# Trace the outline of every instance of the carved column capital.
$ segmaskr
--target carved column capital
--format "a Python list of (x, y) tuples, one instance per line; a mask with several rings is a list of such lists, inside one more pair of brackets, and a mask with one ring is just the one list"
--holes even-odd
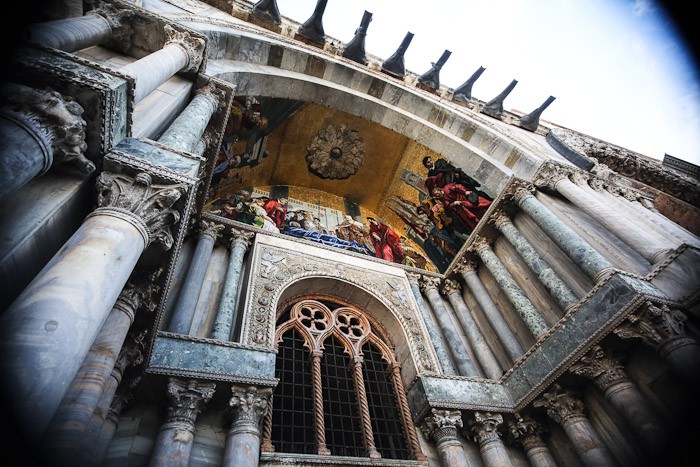
[(569, 178), (575, 185), (587, 188), (590, 186), (588, 185), (590, 178), (588, 175), (578, 171), (573, 171), (569, 176)]
[(187, 426), (193, 426), (197, 416), (201, 411), (206, 403), (210, 400), (214, 393), (216, 384), (212, 382), (202, 382), (193, 379), (189, 380), (184, 380), (171, 377), (168, 382), (167, 391), (168, 400), (170, 404), (168, 408), (168, 423), (175, 423), (179, 422)]
[(530, 417), (524, 417), (516, 413), (516, 420), (508, 423), (508, 434), (513, 443), (521, 445), (526, 451), (536, 448), (546, 446), (546, 445), (541, 436), (547, 433), (545, 426), (541, 423)]
[(601, 192), (607, 189), (609, 190), (609, 188), (606, 182), (599, 178), (593, 178), (589, 179), (588, 183), (591, 188), (596, 191)]
[(422, 277), (419, 273), (409, 272), (407, 270), (406, 275), (408, 280), (411, 285), (420, 287), (420, 282)]
[(538, 399), (533, 402), (533, 407), (543, 407), (550, 418), (559, 424), (563, 424), (572, 420), (584, 417), (584, 411), (585, 407), (582, 401), (576, 397), (573, 392), (562, 388), (558, 384), (554, 384), (551, 389), (546, 392)]
[(425, 293), (429, 290), (438, 290), (440, 286), (441, 280), (440, 278), (436, 277), (427, 276), (423, 276), (420, 282), (420, 288), (423, 293)]
[(601, 390), (605, 391), (615, 384), (627, 381), (628, 379), (624, 371), (623, 365), (615, 358), (598, 345), (593, 347), (575, 363), (569, 369), (570, 372), (591, 379)]
[(251, 244), (255, 236), (255, 232), (248, 231), (241, 229), (231, 228), (231, 246), (234, 247), (237, 245), (241, 245), (246, 250)]
[(130, 9), (120, 8), (114, 4), (102, 2), (99, 7), (86, 13), (86, 15), (95, 15), (104, 19), (108, 24), (111, 30), (111, 37), (109, 41), (109, 46), (121, 52), (126, 53), (131, 47), (131, 39), (134, 33), (133, 29), (127, 21), (135, 16), (135, 11)]
[(471, 272), (476, 272), (478, 265), (477, 261), (471, 258), (466, 257), (462, 257), (457, 265), (455, 266), (454, 271), (459, 274), (463, 274)]
[(628, 315), (624, 321), (616, 328), (612, 331), (621, 338), (637, 338), (642, 340), (645, 344), (657, 349), (667, 341), (673, 338), (680, 337), (685, 335), (685, 325), (687, 318), (685, 314), (679, 310), (671, 309), (666, 305), (658, 305), (648, 301), (645, 305), (640, 307), (632, 313)]
[(448, 296), (454, 293), (459, 293), (461, 289), (461, 286), (459, 282), (453, 279), (445, 279), (442, 286), (441, 290), (444, 295)]
[(471, 245), (470, 246), (470, 250), (474, 251), (478, 253), (482, 251), (490, 248), (490, 242), (487, 238), (480, 236), (476, 236)]
[(458, 431), (463, 425), (461, 414), (459, 410), (446, 410), (433, 408), (430, 415), (426, 416), (420, 428), (428, 438), (432, 438), (438, 443), (451, 440), (456, 440)]
[(536, 187), (541, 188), (545, 188), (551, 190), (556, 190), (556, 186), (561, 180), (568, 179), (571, 174), (571, 170), (569, 168), (548, 162), (541, 165), (537, 172), (533, 181)]
[(166, 24), (164, 28), (167, 38), (166, 45), (174, 43), (183, 48), (188, 57), (188, 63), (181, 71), (191, 71), (196, 72), (199, 68), (203, 60), (204, 49), (206, 44), (204, 39), (192, 36), (190, 33), (183, 31), (177, 31), (171, 25)]
[(501, 414), (497, 414), (486, 412), (480, 412), (476, 411), (474, 414), (474, 418), (470, 425), (470, 432), (474, 440), (483, 445), (489, 442), (500, 440), (500, 435), (497, 428), (503, 423), (503, 418)]
[(129, 280), (117, 299), (114, 306), (129, 316), (130, 320), (133, 322), (136, 313), (140, 308), (144, 308), (148, 311), (154, 311), (157, 305), (155, 297), (161, 288), (156, 282), (162, 273), (163, 268), (161, 267), (150, 273), (145, 275), (140, 275)]
[(122, 374), (126, 368), (130, 366), (132, 367), (140, 365), (144, 361), (146, 338), (149, 330), (144, 330), (134, 335), (132, 332), (126, 340), (116, 360), (114, 368)]
[(206, 97), (211, 100), (214, 104), (216, 106), (225, 99), (226, 95), (223, 89), (217, 87), (211, 82), (210, 82), (195, 91), (195, 96), (201, 95)]
[(98, 195), (97, 203), (99, 207), (93, 214), (109, 211), (130, 215), (137, 218), (143, 225), (147, 234), (147, 244), (155, 241), (161, 245), (167, 250), (171, 248), (174, 241), (171, 229), (180, 219), (180, 213), (172, 207), (175, 203), (185, 192), (185, 185), (180, 184), (168, 185), (153, 184), (151, 177), (148, 173), (140, 173), (133, 177), (104, 172), (99, 175), (96, 184)]
[(201, 220), (199, 226), (200, 236), (206, 235), (212, 238), (216, 241), (220, 237), (221, 233), (225, 226), (216, 222), (212, 221)]
[(272, 389), (267, 387), (261, 388), (250, 386), (231, 385), (232, 396), (229, 402), (229, 407), (234, 419), (234, 423), (245, 423), (259, 426), (262, 417), (267, 413), (272, 394)]
[(536, 189), (533, 185), (520, 183), (515, 186), (512, 194), (513, 200), (517, 203), (521, 202), (525, 198), (532, 196), (536, 193)]
[(512, 221), (508, 215), (502, 210), (497, 210), (491, 217), (490, 219), (494, 226), (498, 229), (505, 223), (511, 223)]

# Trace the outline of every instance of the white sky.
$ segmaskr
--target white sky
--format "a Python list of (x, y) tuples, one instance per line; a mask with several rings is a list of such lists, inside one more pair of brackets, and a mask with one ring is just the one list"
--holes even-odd
[[(425, 73), (446, 49), (453, 52), (440, 72), (440, 84), (455, 88), (462, 84), (482, 65), (486, 69), (472, 89), (472, 96), (486, 102), (504, 90), (513, 79), (519, 82), (505, 100), (504, 108), (529, 112), (538, 107), (551, 95), (557, 99), (544, 111), (541, 118), (659, 160), (666, 154), (700, 165), (700, 88), (697, 69), (687, 46), (657, 2), (645, 0), (329, 0), (323, 18), (324, 34), (345, 43), (351, 40), (365, 10), (373, 14), (365, 43), (366, 52), (385, 59), (395, 52), (408, 31), (415, 35), (405, 55), (406, 69), (419, 74)], [(311, 16), (318, 0), (277, 0), (281, 14), (301, 23)]]

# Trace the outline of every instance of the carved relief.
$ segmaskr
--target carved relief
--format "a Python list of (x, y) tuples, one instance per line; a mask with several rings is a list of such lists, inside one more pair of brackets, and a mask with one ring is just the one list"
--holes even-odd
[(321, 178), (340, 179), (345, 179), (355, 174), (363, 162), (365, 153), (363, 140), (358, 131), (352, 130), (343, 124), (336, 126), (330, 125), (320, 131), (313, 139), (308, 149), (306, 158), (310, 171)]
[(666, 305), (657, 306), (649, 301), (645, 306), (640, 307), (636, 312), (629, 314), (623, 322), (613, 331), (616, 335), (622, 338), (637, 338), (642, 340), (646, 344), (656, 349), (669, 339), (685, 335), (685, 323), (687, 319), (684, 313), (678, 310), (672, 310)]
[(231, 388), (232, 392), (232, 396), (229, 402), (229, 406), (234, 419), (234, 423), (248, 423), (259, 426), (263, 416), (268, 412), (268, 408), (272, 394), (272, 388), (258, 388), (254, 386), (243, 387), (234, 384)]
[(168, 417), (169, 421), (180, 421), (186, 424), (193, 424), (197, 416), (201, 411), (206, 403), (210, 400), (214, 393), (216, 384), (212, 382), (201, 382), (197, 380), (183, 380), (176, 378), (169, 378), (167, 389), (167, 394), (170, 404), (168, 408)]
[(551, 389), (546, 392), (538, 399), (533, 402), (533, 407), (541, 407), (545, 408), (548, 416), (553, 420), (559, 424), (563, 424), (572, 419), (584, 417), (584, 412), (585, 406), (571, 391), (564, 389), (557, 384), (554, 384)]
[(187, 32), (175, 30), (172, 26), (165, 24), (164, 29), (167, 37), (166, 44), (174, 43), (182, 47), (188, 57), (188, 63), (181, 71), (192, 71), (196, 72), (199, 68), (204, 58), (204, 49), (206, 44), (204, 39), (193, 36)]

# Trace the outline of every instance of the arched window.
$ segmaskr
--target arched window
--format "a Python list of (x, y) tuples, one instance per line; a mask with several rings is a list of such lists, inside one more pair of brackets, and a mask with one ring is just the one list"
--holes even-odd
[(370, 322), (361, 310), (329, 301), (305, 299), (296, 303), (279, 319), (276, 335), (278, 353), (276, 371), (279, 382), (273, 395), (272, 408), (265, 421), (263, 450), (289, 453), (397, 459), (418, 459), (422, 456), (408, 408), (399, 367), (390, 346), (373, 330)]

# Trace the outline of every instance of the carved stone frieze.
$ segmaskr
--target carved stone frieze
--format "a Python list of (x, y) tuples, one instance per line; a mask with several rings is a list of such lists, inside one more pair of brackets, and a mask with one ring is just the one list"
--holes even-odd
[(249, 386), (231, 385), (232, 396), (228, 403), (233, 417), (234, 423), (250, 423), (259, 426), (263, 416), (267, 413), (272, 395), (272, 389), (266, 387), (262, 388), (258, 388), (254, 386)]
[(685, 325), (687, 318), (685, 314), (679, 310), (671, 309), (666, 305), (657, 305), (651, 302), (647, 302), (645, 306), (641, 306), (634, 312), (629, 314), (623, 322), (616, 328), (612, 331), (621, 338), (637, 338), (642, 340), (646, 344), (656, 349), (669, 339), (685, 335)]
[(628, 379), (624, 371), (623, 365), (615, 358), (598, 345), (595, 345), (575, 363), (569, 369), (570, 372), (591, 379), (600, 389), (604, 391), (615, 384), (627, 381)]
[(169, 378), (167, 389), (167, 394), (170, 405), (168, 407), (168, 418), (170, 422), (179, 421), (193, 424), (197, 416), (214, 394), (216, 383), (210, 382), (204, 382), (192, 379), (188, 380), (184, 380), (176, 378)]
[(186, 188), (184, 184), (164, 185), (153, 184), (151, 177), (148, 173), (140, 173), (133, 177), (102, 172), (98, 178), (96, 184), (98, 192), (98, 207), (104, 209), (113, 209), (118, 211), (127, 212), (135, 216), (146, 225), (149, 236), (149, 242), (156, 242), (163, 246), (166, 250), (170, 249), (174, 241), (171, 228), (180, 221), (180, 213), (172, 207), (185, 192)]
[(188, 64), (184, 67), (182, 71), (189, 71), (196, 72), (199, 68), (204, 58), (204, 50), (206, 43), (203, 39), (192, 35), (185, 31), (179, 31), (167, 24), (163, 27), (167, 37), (166, 44), (175, 43), (184, 49), (188, 57)]
[(564, 389), (556, 383), (552, 387), (533, 402), (533, 407), (543, 407), (550, 418), (559, 424), (563, 424), (571, 420), (584, 417), (584, 411), (585, 407), (583, 403), (572, 391)]
[(337, 126), (329, 125), (320, 131), (313, 139), (307, 150), (306, 159), (311, 172), (324, 179), (345, 179), (356, 173), (363, 163), (365, 153), (363, 139), (358, 131), (350, 129), (344, 124)]

